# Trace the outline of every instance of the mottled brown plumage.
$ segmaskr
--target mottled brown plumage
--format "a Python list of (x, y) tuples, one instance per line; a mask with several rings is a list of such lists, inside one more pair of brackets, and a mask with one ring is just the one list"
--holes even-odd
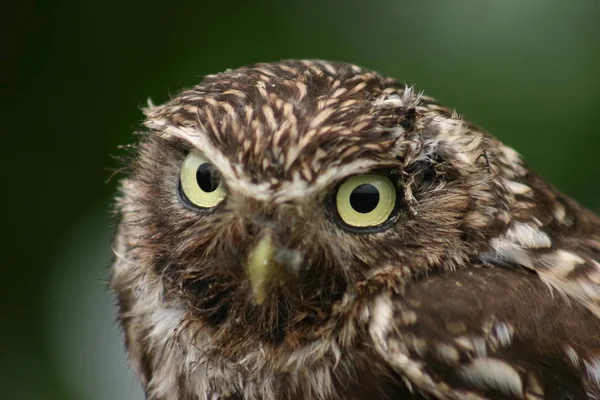
[[(122, 184), (116, 207), (121, 219), (114, 247), (115, 260), (111, 284), (116, 292), (130, 360), (149, 399), (443, 399), (600, 399), (600, 220), (532, 173), (517, 153), (452, 111), (388, 78), (355, 66), (321, 61), (286, 61), (247, 67), (207, 77), (200, 85), (184, 91), (163, 105), (146, 109), (146, 126)], [(365, 225), (347, 223), (342, 205), (342, 186), (356, 177), (384, 182), (375, 196), (362, 194), (367, 206), (377, 211), (391, 189), (386, 220)], [(196, 157), (205, 170), (192, 171), (192, 184), (206, 185), (201, 194), (222, 193), (209, 207), (201, 206), (189, 192), (183, 165)], [(348, 204), (353, 208), (361, 194), (355, 189)], [(371, 212), (353, 210), (359, 219)]]

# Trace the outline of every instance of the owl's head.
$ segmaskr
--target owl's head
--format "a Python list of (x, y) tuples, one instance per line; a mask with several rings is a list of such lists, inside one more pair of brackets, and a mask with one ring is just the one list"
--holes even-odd
[(181, 93), (164, 105), (146, 108), (146, 126), (118, 205), (122, 218), (116, 253), (127, 260), (115, 268), (115, 287), (123, 292), (121, 303), (139, 302), (140, 293), (147, 297), (147, 308), (162, 303), (185, 314), (184, 323), (201, 325), (218, 333), (237, 330), (236, 340), (282, 340), (285, 331), (289, 340), (301, 342), (322, 327), (339, 306), (382, 285), (398, 291), (408, 277), (456, 267), (482, 250), (488, 238), (506, 223), (510, 197), (504, 183), (523, 168), (517, 155), (446, 108), (392, 80), (355, 66), (317, 61), (288, 61), (243, 68), (207, 77), (203, 83)]

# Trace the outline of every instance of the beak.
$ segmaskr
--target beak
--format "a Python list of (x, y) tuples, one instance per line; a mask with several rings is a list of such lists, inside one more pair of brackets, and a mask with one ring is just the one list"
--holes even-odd
[(250, 282), (255, 303), (259, 305), (263, 303), (275, 285), (281, 285), (288, 281), (288, 277), (284, 266), (276, 261), (277, 248), (273, 241), (272, 232), (267, 232), (260, 239), (248, 254), (245, 266), (246, 274)]

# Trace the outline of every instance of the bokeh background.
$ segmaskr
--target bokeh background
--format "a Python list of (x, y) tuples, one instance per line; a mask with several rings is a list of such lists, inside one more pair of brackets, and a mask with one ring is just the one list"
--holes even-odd
[(523, 153), (536, 171), (588, 207), (600, 213), (600, 112), (600, 2), (596, 0), (456, 0), (418, 1), (384, 0), (208, 1), (105, 0), (101, 1), (23, 0), (3, 7), (1, 154), (2, 164), (2, 224), (4, 228), (1, 268), (2, 318), (0, 360), (1, 396), (5, 399), (59, 399), (63, 400), (142, 399), (141, 393), (127, 368), (114, 316), (112, 295), (106, 290), (113, 220), (108, 211), (117, 180), (106, 182), (117, 163), (111, 155), (119, 154), (117, 146), (135, 141), (131, 134), (142, 120), (141, 108), (149, 97), (159, 104), (181, 88), (197, 83), (203, 75), (246, 64), (288, 58), (321, 58), (358, 63), (415, 85), (462, 113)]

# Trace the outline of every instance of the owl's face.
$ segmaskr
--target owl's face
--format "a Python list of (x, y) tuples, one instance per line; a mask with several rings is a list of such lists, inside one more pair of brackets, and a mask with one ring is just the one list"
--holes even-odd
[[(440, 265), (451, 266), (464, 261), (481, 249), (482, 238), (491, 234), (504, 202), (495, 187), (485, 149), (496, 142), (462, 128), (463, 122), (451, 112), (378, 75), (345, 65), (338, 68), (322, 63), (300, 72), (300, 65), (280, 65), (277, 71), (254, 67), (209, 77), (202, 85), (185, 92), (163, 106), (146, 109), (150, 131), (143, 139), (121, 202), (124, 213), (124, 229), (144, 228), (128, 236), (130, 253), (160, 280), (159, 287), (166, 303), (185, 305), (190, 320), (221, 332), (236, 331), (235, 338), (280, 341), (284, 331), (298, 333), (288, 340), (309, 340), (321, 322), (325, 323), (337, 306), (374, 288), (366, 283), (385, 273), (385, 265), (397, 267), (407, 276), (431, 273)], [(513, 154), (494, 154), (494, 163)]]

